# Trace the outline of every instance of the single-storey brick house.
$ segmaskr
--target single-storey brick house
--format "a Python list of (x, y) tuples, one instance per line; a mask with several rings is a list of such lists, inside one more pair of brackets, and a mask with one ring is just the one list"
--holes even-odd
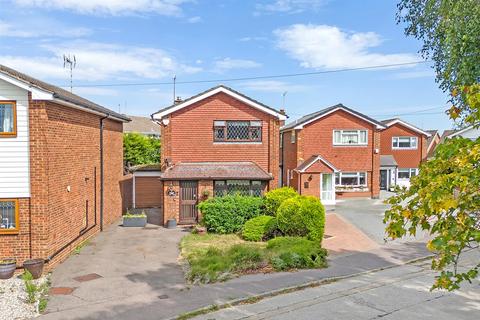
[(381, 121), (387, 128), (381, 132), (380, 155), (381, 153), (380, 170), (380, 188), (387, 191), (396, 185), (410, 187), (410, 177), (417, 175), (421, 162), (427, 160), (428, 148), (427, 140), (431, 134), (400, 119), (396, 118)]
[(253, 195), (261, 195), (265, 190), (277, 187), (279, 174), (279, 127), (286, 118), (283, 113), (263, 104), (228, 87), (220, 85), (183, 101), (180, 101), (153, 114), (151, 118), (161, 124), (161, 135), (162, 143), (160, 180), (163, 181), (163, 190), (158, 190), (163, 195), (163, 211), (164, 223), (169, 219), (174, 219), (180, 224), (189, 224), (198, 221), (197, 202), (209, 196), (218, 196), (235, 192)]
[(44, 258), (49, 268), (66, 256), (78, 244), (121, 216), (121, 204), (120, 183), (123, 176), (122, 125), (128, 118), (69, 92), (4, 66), (0, 65), (0, 257), (15, 257), (19, 265), (25, 260), (31, 258)]
[(335, 198), (355, 197), (364, 196), (375, 198), (379, 196), (380, 136), (381, 130), (386, 129), (385, 125), (363, 114), (341, 104), (338, 104), (303, 117), (281, 128), (281, 185), (294, 187), (300, 194), (319, 197), (324, 204), (335, 204)]

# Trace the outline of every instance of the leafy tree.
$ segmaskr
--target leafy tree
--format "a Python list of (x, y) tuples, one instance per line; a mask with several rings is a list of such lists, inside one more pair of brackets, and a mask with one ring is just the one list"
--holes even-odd
[(451, 99), (454, 105), (450, 110), (450, 114), (453, 119), (460, 119), (469, 124), (475, 123), (478, 119), (478, 109), (476, 110), (463, 100), (463, 96), (454, 93), (459, 87), (472, 85), (478, 82), (480, 74), (480, 0), (400, 0), (398, 6), (397, 23), (406, 23), (405, 34), (423, 41), (423, 45), (420, 52), (425, 59), (433, 59), (436, 75), (436, 80), (442, 90), (452, 94)]
[(124, 159), (125, 163), (130, 166), (142, 164), (151, 164), (160, 162), (160, 139), (155, 137), (150, 137), (142, 135), (138, 133), (125, 133), (123, 137)]
[[(433, 238), (426, 247), (436, 254), (432, 262), (432, 269), (440, 271), (432, 288), (457, 289), (462, 281), (470, 281), (479, 275), (480, 262), (468, 270), (458, 269), (458, 261), (463, 252), (470, 248), (478, 248), (480, 241), (480, 139), (473, 141), (461, 138), (455, 138), (448, 141), (438, 147), (434, 159), (422, 164), (418, 176), (412, 178), (410, 188), (399, 189), (397, 195), (387, 200), (391, 207), (385, 214), (386, 231), (388, 236), (393, 239), (409, 235), (415, 235), (418, 229), (426, 230)], [(434, 61), (437, 82), (444, 91), (449, 93), (453, 105), (447, 112), (453, 120), (460, 120), (465, 125), (472, 124), (477, 126), (480, 121), (480, 63), (480, 0), (399, 0), (397, 22), (407, 22), (405, 33), (423, 41), (422, 53), (423, 57)]]

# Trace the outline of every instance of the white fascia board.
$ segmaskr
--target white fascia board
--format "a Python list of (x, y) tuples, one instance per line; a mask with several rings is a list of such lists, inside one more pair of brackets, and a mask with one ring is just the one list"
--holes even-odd
[(392, 126), (394, 124), (399, 123), (404, 126), (414, 131), (429, 137), (431, 136), (431, 134), (418, 128), (411, 125), (399, 119), (397, 119), (392, 121), (387, 124), (388, 127)]
[(340, 171), (332, 164), (325, 159), (320, 156), (316, 156), (318, 157), (310, 164), (308, 166), (298, 172), (304, 173), (310, 166), (312, 166), (315, 162), (320, 161), (322, 162), (332, 169), (335, 173)]
[(320, 115), (301, 124), (294, 127), (293, 129), (303, 129), (305, 125), (307, 125), (319, 119), (337, 111), (340, 110), (344, 111), (354, 116), (374, 125), (378, 129), (386, 129), (386, 127), (382, 125), (382, 126), (376, 123), (357, 114), (353, 113), (348, 110), (341, 107), (339, 107)]
[(466, 132), (470, 131), (470, 130), (474, 129), (474, 128), (473, 124), (472, 126), (467, 127), (448, 136), (447, 137), (447, 138), (451, 138), (465, 133)]
[(280, 113), (265, 107), (257, 103), (223, 87), (219, 87), (204, 94), (184, 102), (180, 103), (169, 109), (161, 112), (153, 113), (152, 117), (157, 120), (161, 120), (165, 116), (202, 100), (218, 93), (224, 93), (231, 96), (236, 99), (245, 103), (259, 110), (276, 117), (280, 120), (286, 120), (287, 118), (286, 116)]
[(4, 73), (0, 73), (0, 79), (1, 79), (11, 84), (28, 91), (32, 93), (32, 99), (41, 100), (52, 100), (53, 98), (53, 93), (36, 87), (31, 85), (28, 83), (15, 78)]

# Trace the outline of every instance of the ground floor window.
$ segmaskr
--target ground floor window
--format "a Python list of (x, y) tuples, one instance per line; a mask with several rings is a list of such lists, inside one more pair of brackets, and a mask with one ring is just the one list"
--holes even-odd
[(18, 200), (14, 199), (0, 199), (0, 234), (5, 233), (17, 232), (19, 227), (18, 206)]
[(214, 182), (214, 196), (221, 196), (238, 194), (248, 196), (262, 196), (265, 185), (265, 181), (251, 180), (218, 180)]
[(340, 172), (335, 174), (335, 184), (338, 186), (366, 186), (367, 184), (366, 176), (366, 172)]
[(409, 179), (414, 176), (417, 175), (417, 169), (415, 168), (401, 168), (403, 169), (398, 169), (398, 179)]

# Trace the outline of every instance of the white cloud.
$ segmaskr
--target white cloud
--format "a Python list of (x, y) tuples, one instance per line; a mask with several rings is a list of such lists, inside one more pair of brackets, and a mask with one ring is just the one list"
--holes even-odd
[(248, 69), (261, 67), (261, 64), (257, 62), (251, 60), (239, 59), (232, 59), (227, 57), (223, 59), (215, 61), (214, 64), (214, 69), (218, 72), (222, 72), (227, 71), (233, 69)]
[(21, 23), (14, 23), (0, 20), (0, 36), (7, 37), (29, 38), (42, 37), (72, 37), (74, 38), (86, 36), (92, 33), (90, 29), (82, 27), (75, 27), (71, 28), (49, 19), (35, 18), (31, 19), (24, 19)]
[(180, 63), (164, 51), (159, 49), (99, 43), (92, 43), (84, 41), (76, 41), (69, 43), (59, 43), (55, 45), (43, 45), (39, 48), (47, 51), (48, 56), (32, 56), (34, 57), (0, 55), (0, 60), (3, 64), (43, 79), (61, 79), (66, 83), (69, 77), (63, 66), (62, 54), (75, 54), (77, 61), (77, 65), (74, 71), (74, 81), (127, 80), (142, 78), (155, 79), (169, 77), (175, 74), (181, 74), (199, 72), (200, 68), (190, 66)]
[(238, 40), (238, 41), (243, 42), (258, 41), (262, 41), (269, 40), (265, 37), (255, 36), (253, 37), (243, 37)]
[(189, 23), (193, 23), (191, 24), (202, 22), (202, 18), (199, 16), (193, 16), (195, 17), (188, 18), (187, 21)]
[(289, 92), (296, 92), (304, 90), (308, 87), (306, 86), (296, 84), (292, 84), (287, 82), (274, 80), (255, 80), (253, 81), (244, 82), (239, 86), (244, 89), (248, 90), (264, 92), (274, 92), (278, 93)]
[(284, 51), (291, 57), (299, 61), (302, 67), (319, 69), (350, 68), (402, 63), (405, 63), (419, 60), (418, 56), (408, 53), (399, 53), (389, 54), (372, 52), (370, 49), (378, 46), (384, 41), (377, 33), (371, 32), (347, 32), (333, 26), (323, 25), (312, 25), (296, 24), (283, 29), (278, 29), (273, 32), (277, 38), (277, 46)]
[(325, 4), (326, 0), (276, 0), (266, 3), (256, 4), (256, 10), (255, 14), (260, 14), (260, 12), (265, 12), (272, 13), (276, 12), (283, 13), (298, 13), (309, 10), (318, 10), (321, 6)]
[(67, 10), (83, 14), (104, 15), (126, 15), (150, 13), (154, 13), (167, 16), (179, 16), (182, 12), (181, 5), (186, 2), (190, 2), (190, 0), (80, 0), (82, 1), (74, 0), (11, 0), (16, 4), (20, 6), (60, 10)]

